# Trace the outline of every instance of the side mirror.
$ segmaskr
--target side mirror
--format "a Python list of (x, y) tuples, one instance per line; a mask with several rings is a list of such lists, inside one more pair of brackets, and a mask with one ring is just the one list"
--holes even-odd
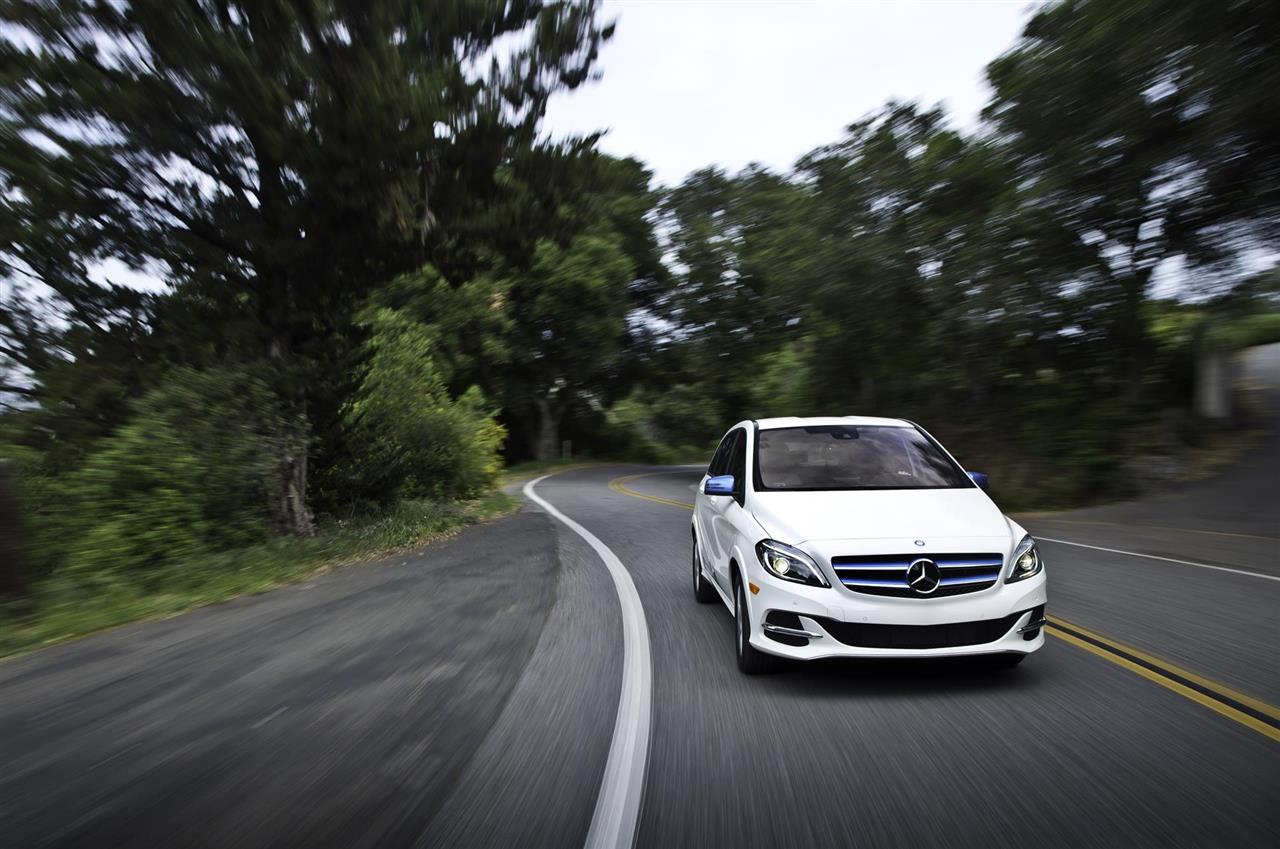
[(989, 478), (987, 474), (979, 472), (967, 472), (968, 475), (978, 487), (984, 491), (987, 491), (989, 487)]
[(704, 486), (704, 493), (708, 495), (734, 495), (735, 479), (733, 475), (721, 475), (708, 478)]

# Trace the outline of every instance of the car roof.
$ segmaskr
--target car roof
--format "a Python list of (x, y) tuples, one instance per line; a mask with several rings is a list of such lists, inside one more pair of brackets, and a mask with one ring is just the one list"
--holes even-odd
[(912, 423), (903, 419), (862, 416), (828, 416), (826, 417), (781, 417), (760, 419), (756, 421), (761, 430), (769, 429), (834, 425), (877, 426), (896, 427), (913, 427)]

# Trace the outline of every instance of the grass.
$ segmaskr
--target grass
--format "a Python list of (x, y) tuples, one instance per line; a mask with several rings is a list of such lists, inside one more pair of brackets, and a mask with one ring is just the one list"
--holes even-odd
[(376, 516), (325, 525), (314, 538), (278, 538), (261, 544), (192, 558), (143, 582), (104, 579), (90, 588), (52, 579), (42, 584), (29, 602), (0, 609), (0, 658), (131, 622), (174, 615), (190, 609), (264, 591), (349, 564), (374, 560), (452, 535), (465, 526), (483, 522), (512, 511), (519, 502), (498, 490), (481, 498), (466, 502), (406, 501)]

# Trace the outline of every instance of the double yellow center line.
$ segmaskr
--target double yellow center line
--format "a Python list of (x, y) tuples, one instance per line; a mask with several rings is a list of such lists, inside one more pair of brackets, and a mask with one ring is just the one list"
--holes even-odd
[[(1047, 616), (1046, 633), (1139, 675), (1165, 688), (1280, 743), (1280, 708), (1245, 694), (1138, 649), (1108, 638), (1055, 616)], [(651, 472), (619, 477), (609, 483), (609, 488), (616, 493), (689, 510), (695, 506), (688, 502), (641, 493), (628, 487), (627, 482), (640, 478), (669, 472)]]
[(651, 476), (658, 474), (672, 474), (676, 472), (659, 472), (655, 473), (644, 473), (620, 477), (613, 480), (608, 484), (610, 489), (621, 494), (654, 502), (692, 510), (694, 506), (692, 503), (645, 494), (631, 489), (626, 486), (626, 482), (639, 478)]
[(1274, 706), (1152, 655), (1051, 615), (1045, 632), (1133, 672), (1169, 690), (1198, 703), (1275, 741), (1280, 743), (1280, 709)]

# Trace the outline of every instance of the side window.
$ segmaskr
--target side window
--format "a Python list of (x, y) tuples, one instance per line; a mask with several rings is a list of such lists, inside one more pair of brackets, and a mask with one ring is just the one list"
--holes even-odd
[(728, 474), (730, 455), (732, 446), (738, 432), (734, 430), (725, 435), (717, 449), (708, 468), (707, 474), (712, 477)]
[(746, 453), (746, 432), (738, 429), (736, 439), (731, 450), (729, 466), (727, 473), (733, 475), (735, 479), (735, 491), (739, 493), (745, 493)]

